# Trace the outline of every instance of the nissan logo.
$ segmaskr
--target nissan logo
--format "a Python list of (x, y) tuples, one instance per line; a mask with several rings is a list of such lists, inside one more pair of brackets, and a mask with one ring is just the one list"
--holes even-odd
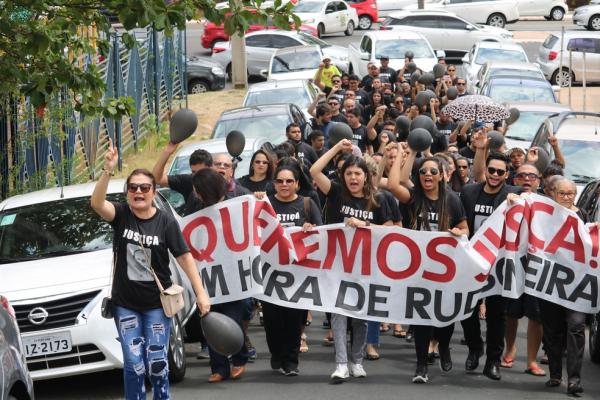
[(34, 325), (41, 325), (45, 323), (47, 319), (49, 314), (48, 313), (44, 308), (40, 307), (34, 307), (36, 308), (32, 309), (28, 315), (28, 320)]

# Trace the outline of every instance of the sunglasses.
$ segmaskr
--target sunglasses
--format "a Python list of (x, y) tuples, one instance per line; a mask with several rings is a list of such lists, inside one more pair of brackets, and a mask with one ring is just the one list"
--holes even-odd
[(539, 177), (537, 174), (533, 173), (517, 173), (514, 178), (531, 180), (539, 179)]
[(232, 164), (224, 162), (216, 162), (215, 161), (214, 166), (222, 168), (231, 168), (232, 166)]
[(395, 104), (404, 104), (404, 101), (400, 101), (402, 100), (398, 101), (395, 101)]
[(333, 80), (332, 83), (337, 84), (341, 83), (341, 81), (339, 80)]
[(152, 189), (153, 185), (149, 183), (138, 184), (134, 183), (128, 183), (127, 188), (128, 192), (133, 193), (137, 193), (138, 189), (143, 193), (147, 193)]
[(505, 175), (506, 171), (507, 170), (501, 169), (497, 169), (492, 167), (488, 167), (487, 170), (490, 175), (498, 174), (496, 175), (501, 176)]
[(456, 84), (457, 86), (460, 85), (462, 86), (466, 84), (463, 82), (457, 82)]
[(258, 165), (268, 165), (269, 163), (268, 161), (264, 160), (254, 160), (254, 163)]
[(281, 185), (282, 184), (290, 185), (296, 182), (295, 181), (294, 179), (274, 179), (274, 183)]
[(457, 168), (460, 169), (468, 169), (468, 166), (462, 165), (458, 165)]
[(337, 106), (340, 104), (337, 102), (331, 102), (329, 103), (328, 104), (328, 105), (333, 106)]
[(448, 72), (453, 72), (457, 70), (454, 69), (448, 69)]
[(427, 175), (428, 173), (432, 175), (433, 176), (435, 176), (439, 174), (439, 170), (436, 168), (429, 168), (431, 169), (424, 168), (420, 168), (418, 171), (420, 175)]

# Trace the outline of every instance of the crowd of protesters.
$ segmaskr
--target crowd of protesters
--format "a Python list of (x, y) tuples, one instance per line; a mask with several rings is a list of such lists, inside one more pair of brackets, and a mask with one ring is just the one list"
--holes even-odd
[[(297, 226), (307, 230), (322, 224), (342, 223), (354, 227), (393, 225), (415, 230), (448, 232), (457, 236), (472, 236), (503, 201), (513, 202), (527, 193), (539, 193), (549, 197), (587, 221), (587, 217), (574, 206), (576, 186), (562, 176), (565, 162), (555, 139), (549, 138), (556, 158), (547, 165), (541, 165), (537, 148), (507, 148), (487, 138), (490, 130), (505, 132), (507, 122), (455, 121), (443, 109), (456, 98), (467, 95), (466, 80), (458, 75), (454, 65), (445, 65), (445, 74), (433, 82), (424, 83), (415, 78), (415, 69), (408, 54), (404, 68), (395, 72), (383, 57), (380, 65), (369, 64), (367, 77), (341, 74), (325, 59), (313, 80), (323, 90), (307, 110), (313, 117), (307, 127), (290, 124), (281, 136), (287, 140), (270, 150), (262, 149), (253, 154), (247, 174), (239, 180), (233, 179), (236, 161), (226, 154), (211, 154), (199, 149), (190, 156), (191, 174), (166, 176), (165, 165), (178, 146), (169, 142), (151, 171), (134, 172), (128, 181), (128, 201), (142, 231), (156, 211), (147, 211), (149, 199), (144, 194), (155, 191), (155, 182), (181, 193), (186, 201), (184, 213), (187, 215), (230, 198), (252, 193), (261, 198), (267, 197), (284, 226)], [(464, 366), (467, 371), (477, 370), (481, 356), (486, 355), (482, 374), (493, 380), (501, 380), (501, 368), (512, 368), (516, 353), (516, 332), (520, 319), (527, 318), (527, 373), (537, 376), (548, 375), (540, 364), (549, 364), (548, 388), (561, 385), (563, 352), (567, 353), (567, 392), (576, 396), (583, 392), (580, 379), (584, 344), (584, 314), (524, 294), (520, 299), (491, 296), (481, 300), (473, 315), (461, 322), (469, 351)], [(428, 382), (428, 367), (438, 359), (442, 370), (448, 372), (454, 367), (449, 345), (455, 324), (441, 327), (379, 323), (332, 314), (322, 323), (331, 329), (323, 344), (334, 346), (332, 382), (342, 382), (350, 376), (367, 377), (363, 359), (378, 360), (379, 335), (393, 327), (394, 335), (414, 343), (417, 365), (412, 381), (419, 384)], [(211, 308), (235, 319), (245, 331), (255, 309), (260, 309), (273, 369), (291, 377), (299, 373), (299, 353), (308, 351), (304, 329), (311, 321), (310, 312), (249, 300), (217, 304)], [(256, 357), (256, 350), (248, 337), (239, 352), (228, 358), (215, 353), (205, 342), (199, 357), (210, 357), (210, 382), (241, 378), (248, 362)], [(407, 132), (398, 121), (402, 119), (412, 121), (423, 116), (432, 120), (432, 143), (429, 149), (417, 153), (407, 145)], [(101, 179), (95, 209), (118, 229), (130, 216), (123, 207), (104, 201), (106, 182)], [(126, 359), (126, 387), (139, 383), (139, 358)], [(120, 310), (116, 317), (125, 354), (132, 354), (122, 317), (131, 315)], [(116, 272), (117, 289), (147, 285), (149, 282), (132, 282), (125, 272)], [(348, 124), (353, 136), (333, 142), (331, 135), (336, 124)], [(179, 258), (189, 254), (185, 244), (178, 238), (165, 246)], [(201, 312), (209, 308), (203, 289), (195, 287)], [(427, 90), (436, 93), (424, 105), (417, 102), (418, 93)], [(157, 305), (155, 300), (145, 305), (133, 304), (129, 307), (142, 312)], [(105, 164), (106, 177), (113, 172), (115, 161), (111, 157)], [(165, 390), (165, 383), (153, 380), (154, 390)], [(485, 320), (486, 338), (482, 338), (479, 320)], [(119, 307), (127, 308), (129, 303), (124, 294)]]

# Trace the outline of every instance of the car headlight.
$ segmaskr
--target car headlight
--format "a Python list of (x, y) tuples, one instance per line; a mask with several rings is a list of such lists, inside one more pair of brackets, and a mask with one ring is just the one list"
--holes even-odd
[(304, 23), (314, 23), (315, 21), (315, 19), (314, 18), (310, 18), (305, 20), (301, 21)]
[(211, 72), (215, 75), (220, 76), (224, 76), (225, 74), (224, 70), (220, 67), (216, 66), (211, 68)]
[(576, 9), (575, 14), (580, 15), (585, 15), (589, 13), (590, 11), (590, 9), (583, 9), (581, 10), (577, 10)]

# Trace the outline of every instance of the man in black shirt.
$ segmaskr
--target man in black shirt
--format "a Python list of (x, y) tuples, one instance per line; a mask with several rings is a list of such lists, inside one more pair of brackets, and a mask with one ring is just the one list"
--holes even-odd
[(328, 105), (330, 106), (331, 110), (331, 121), (338, 122), (342, 122), (347, 123), (347, 120), (345, 116), (340, 112), (341, 108), (341, 101), (336, 97), (331, 96), (328, 100)]
[(394, 84), (397, 78), (397, 72), (393, 68), (389, 67), (389, 57), (385, 56), (381, 56), (380, 61), (381, 65), (379, 69), (379, 76), (383, 85), (389, 87), (394, 91)]
[(373, 153), (371, 142), (376, 139), (377, 135), (376, 131), (373, 129), (369, 129), (360, 122), (360, 116), (357, 110), (350, 110), (352, 111), (347, 111), (346, 116), (348, 120), (348, 124), (353, 132), (352, 144), (356, 146), (364, 153), (368, 152), (371, 154)]
[(306, 160), (311, 166), (318, 158), (315, 152), (311, 146), (301, 140), (302, 132), (300, 126), (296, 123), (290, 123), (286, 128), (286, 135), (288, 142), (292, 144), (295, 148), (296, 155), (299, 160)]
[[(508, 158), (500, 153), (491, 153), (486, 160), (485, 181), (464, 186), (460, 197), (466, 212), (470, 235), (472, 236), (492, 213), (506, 198), (509, 193), (518, 193), (520, 189), (505, 184), (508, 176)], [(485, 298), (485, 316), (487, 328), (486, 337), (486, 350), (487, 360), (483, 371), (484, 375), (493, 380), (501, 380), (500, 369), (500, 362), (504, 346), (505, 316), (505, 302), (503, 297), (498, 294)], [(479, 366), (479, 358), (483, 353), (483, 342), (481, 335), (479, 317), (479, 310), (476, 309), (470, 317), (461, 322), (469, 350), (468, 356), (465, 365), (467, 371), (474, 371)], [(477, 151), (485, 151), (483, 148)]]

